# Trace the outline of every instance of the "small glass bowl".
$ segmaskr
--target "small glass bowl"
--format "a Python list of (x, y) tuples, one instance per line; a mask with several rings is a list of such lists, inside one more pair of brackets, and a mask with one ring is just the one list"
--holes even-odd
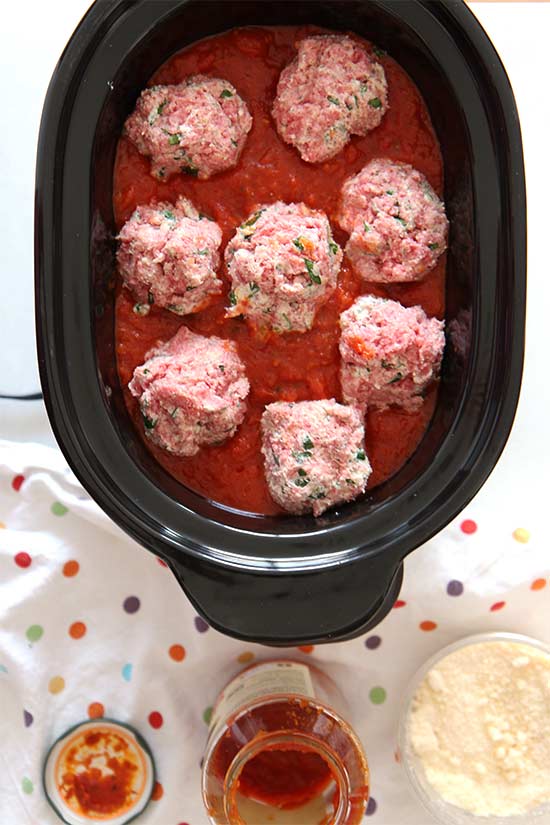
[(519, 643), (550, 655), (550, 646), (530, 637), (519, 634), (503, 632), (492, 632), (469, 636), (445, 647), (435, 654), (416, 672), (409, 685), (403, 700), (399, 722), (399, 750), (401, 761), (413, 790), (425, 808), (435, 820), (443, 825), (550, 825), (550, 804), (545, 804), (523, 815), (500, 816), (483, 816), (474, 814), (444, 800), (426, 777), (422, 762), (413, 749), (409, 736), (409, 717), (413, 700), (420, 685), (430, 670), (447, 656), (467, 646), (490, 642), (508, 642)]

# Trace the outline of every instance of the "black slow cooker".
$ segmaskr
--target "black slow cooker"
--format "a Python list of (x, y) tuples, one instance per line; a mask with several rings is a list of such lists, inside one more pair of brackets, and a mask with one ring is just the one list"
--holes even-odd
[[(314, 2), (275, 0), (96, 0), (69, 42), (52, 79), (45, 104), (38, 149), (36, 213), (36, 312), (41, 379), (50, 419), (61, 448), (80, 481), (107, 514), (139, 543), (167, 561), (194, 605), (213, 627), (242, 639), (280, 645), (348, 639), (377, 624), (393, 605), (401, 584), (403, 558), (447, 524), (477, 492), (493, 468), (510, 432), (519, 392), (523, 359), (526, 273), (526, 208), (521, 136), (513, 94), (498, 55), (476, 19), (461, 0), (318, 0)], [(112, 203), (112, 176), (116, 145), (123, 123), (150, 76), (170, 55), (197, 40), (237, 26), (286, 24), (312, 23), (335, 30), (353, 30), (388, 51), (412, 76), (427, 102), (442, 149), (446, 174), (445, 199), (451, 224), (448, 266), (447, 319), (448, 340), (437, 407), (426, 435), (413, 457), (395, 476), (354, 503), (336, 509), (321, 517), (261, 517), (221, 506), (180, 485), (158, 465), (137, 436), (125, 407), (114, 363), (114, 225)]]

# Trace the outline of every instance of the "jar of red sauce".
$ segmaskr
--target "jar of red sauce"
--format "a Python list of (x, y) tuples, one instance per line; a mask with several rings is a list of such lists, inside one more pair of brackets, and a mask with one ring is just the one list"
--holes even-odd
[(365, 813), (369, 792), (369, 769), (362, 745), (346, 720), (345, 700), (334, 682), (317, 667), (291, 660), (272, 660), (251, 666), (234, 678), (220, 694), (213, 710), (202, 773), (203, 797), (211, 823), (220, 825), (358, 825)]

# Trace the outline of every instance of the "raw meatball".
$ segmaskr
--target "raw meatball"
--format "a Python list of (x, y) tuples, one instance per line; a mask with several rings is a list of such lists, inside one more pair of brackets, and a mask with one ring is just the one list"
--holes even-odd
[(232, 436), (244, 419), (246, 407), (245, 400), (249, 391), (249, 383), (245, 375), (245, 370), (234, 343), (214, 337), (207, 338), (193, 333), (186, 327), (182, 327), (171, 340), (147, 353), (146, 362), (135, 370), (129, 389), (134, 397), (139, 399), (146, 435), (156, 444), (174, 454), (184, 456), (195, 455), (201, 446), (221, 443)]
[(434, 267), (447, 245), (448, 223), (443, 205), (423, 174), (409, 165), (384, 159), (375, 159), (365, 166), (359, 173), (343, 185), (339, 224), (351, 235), (345, 249), (354, 268), (363, 279), (375, 282), (403, 282), (420, 280)]
[(382, 410), (393, 404), (397, 405), (408, 411), (414, 411), (420, 408), (423, 402), (423, 394), (428, 385), (438, 376), (445, 342), (444, 322), (428, 317), (420, 306), (406, 308), (396, 301), (362, 295), (340, 318), (342, 333), (340, 343), (341, 363), (341, 381), (344, 400), (364, 411), (366, 407)]
[(266, 479), (272, 496), (277, 503), (287, 511), (298, 514), (310, 512), (317, 516), (333, 505), (349, 501), (364, 492), (371, 469), (365, 450), (363, 420), (356, 408), (341, 405), (332, 399), (293, 403), (279, 402), (268, 405), (262, 417), (262, 450), (265, 460)]
[(350, 140), (351, 135), (364, 135), (379, 125), (388, 107), (387, 86), (384, 69), (361, 44), (349, 37), (340, 35), (320, 35), (306, 38), (299, 43), (297, 56), (281, 73), (273, 109), (273, 115), (280, 135), (284, 141), (295, 146), (304, 160), (313, 163), (324, 161), (338, 154)]
[(311, 210), (303, 204), (277, 203), (259, 209), (241, 225), (226, 248), (225, 259), (232, 284), (228, 317), (244, 315), (257, 327), (271, 329), (278, 333), (291, 331), (304, 332), (311, 328), (316, 312), (334, 292), (343, 255), (339, 246), (334, 242), (329, 221), (323, 212)]
[(252, 125), (252, 118), (246, 105), (232, 85), (226, 80), (200, 75), (188, 77), (182, 84), (166, 86), (155, 86), (142, 92), (133, 113), (126, 121), (125, 132), (142, 154), (151, 157), (151, 175), (161, 179), (167, 179), (175, 173), (182, 172), (205, 179), (236, 165)]
[(196, 312), (208, 305), (210, 296), (221, 292), (222, 282), (215, 276), (221, 260), (218, 251), (222, 238), (222, 231), (216, 223), (200, 216), (189, 200), (180, 197), (175, 204), (161, 203), (138, 207), (120, 231), (117, 257), (119, 268), (124, 284), (133, 294), (137, 302), (135, 310), (138, 314), (147, 314), (152, 303), (181, 315)]

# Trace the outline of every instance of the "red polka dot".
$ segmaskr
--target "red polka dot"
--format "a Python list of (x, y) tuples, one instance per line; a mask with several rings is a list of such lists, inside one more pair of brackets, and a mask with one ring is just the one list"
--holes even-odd
[(158, 782), (156, 782), (153, 789), (151, 797), (152, 801), (157, 801), (161, 799), (164, 794), (164, 790), (162, 784)]
[(462, 532), (468, 535), (474, 534), (478, 530), (477, 525), (475, 521), (467, 519), (461, 523), (460, 528)]
[(168, 567), (167, 563), (163, 560), (157, 557), (157, 561), (159, 565), (166, 568), (167, 567)]
[(495, 612), (499, 611), (505, 607), (506, 603), (505, 601), (501, 601), (494, 603), (490, 608), (490, 612)]
[(69, 560), (64, 564), (62, 573), (66, 577), (73, 577), (77, 575), (79, 571), (80, 567), (79, 562), (75, 560)]
[(436, 629), (438, 624), (430, 620), (426, 620), (426, 621), (421, 622), (419, 626), (421, 630), (426, 632), (430, 632)]
[(20, 552), (15, 555), (14, 560), (17, 565), (22, 568), (27, 568), (31, 565), (32, 561), (31, 557), (28, 553), (24, 552)]
[(22, 485), (26, 478), (22, 475), (16, 475), (12, 480), (11, 485), (14, 491), (18, 492), (20, 489)]
[(310, 654), (312, 653), (314, 649), (314, 645), (302, 645), (297, 648), (301, 651), (306, 654)]
[(546, 580), (543, 578), (539, 578), (535, 580), (534, 580), (531, 585), (531, 590), (536, 591), (544, 589), (546, 586)]
[(396, 749), (394, 753), (394, 758), (396, 763), (400, 764), (401, 762), (401, 757), (400, 750), (398, 749)]
[(406, 606), (406, 602), (402, 600), (397, 600), (394, 604), (394, 609), (398, 609), (403, 607)]
[(154, 729), (158, 729), (162, 727), (163, 723), (163, 717), (159, 712), (155, 711), (150, 713), (148, 719), (149, 723)]
[(90, 719), (101, 718), (105, 716), (105, 710), (103, 704), (99, 702), (94, 702), (89, 705), (88, 710), (88, 715)]

